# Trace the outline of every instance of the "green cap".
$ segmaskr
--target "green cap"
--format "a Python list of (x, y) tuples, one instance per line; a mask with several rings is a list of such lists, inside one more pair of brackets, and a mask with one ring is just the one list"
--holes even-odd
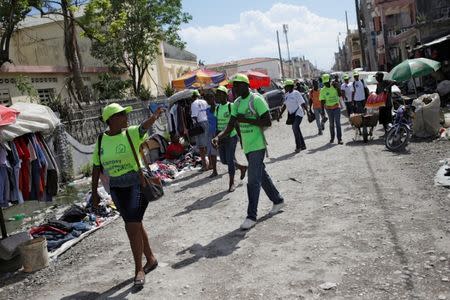
[(200, 97), (200, 94), (198, 90), (193, 90), (192, 95), (192, 96), (196, 96)]
[(328, 74), (323, 74), (322, 77), (322, 83), (325, 83), (330, 82), (330, 75)]
[(344, 80), (348, 80), (349, 78), (349, 77), (346, 73), (343, 77)]
[(285, 87), (288, 86), (294, 86), (294, 81), (290, 79), (284, 81), (284, 85)]
[(116, 103), (112, 103), (103, 108), (102, 114), (102, 118), (105, 123), (109, 118), (115, 114), (125, 111), (127, 113), (131, 112), (132, 111), (132, 107), (131, 106), (123, 107), (120, 104)]
[(354, 71), (353, 74), (353, 76), (359, 76), (359, 73), (356, 71)]
[(238, 73), (236, 74), (232, 77), (230, 81), (233, 82), (243, 82), (249, 84), (249, 80), (247, 76), (244, 74)]
[(219, 86), (217, 89), (217, 91), (221, 91), (228, 95), (228, 89), (224, 86)]

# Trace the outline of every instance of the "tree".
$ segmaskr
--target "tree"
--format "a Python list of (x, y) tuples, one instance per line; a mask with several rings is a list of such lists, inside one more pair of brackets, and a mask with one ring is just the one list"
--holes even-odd
[(0, 68), (4, 63), (8, 62), (12, 63), (12, 62), (9, 56), (9, 50), (10, 40), (20, 21), (22, 21), (25, 17), (31, 10), (31, 5), (39, 7), (41, 1), (15, 0), (0, 0)]
[(79, 107), (81, 102), (89, 102), (91, 97), (89, 90), (83, 83), (82, 74), (83, 65), (82, 58), (78, 44), (78, 34), (76, 29), (76, 25), (80, 26), (83, 30), (83, 24), (75, 17), (75, 13), (79, 7), (87, 2), (86, 0), (44, 0), (41, 6), (35, 8), (40, 11), (42, 17), (49, 16), (62, 16), (64, 27), (64, 51), (67, 63), (72, 76), (69, 78), (68, 87), (71, 97), (75, 99)]
[(91, 0), (86, 8), (83, 23), (88, 35), (94, 40), (91, 51), (94, 57), (100, 59), (107, 65), (111, 67), (124, 67), (132, 79), (134, 95), (139, 96), (142, 89), (142, 81), (151, 64), (160, 52), (160, 44), (163, 40), (175, 46), (183, 48), (184, 44), (179, 37), (178, 32), (180, 25), (189, 21), (191, 17), (188, 13), (182, 12), (181, 0)]

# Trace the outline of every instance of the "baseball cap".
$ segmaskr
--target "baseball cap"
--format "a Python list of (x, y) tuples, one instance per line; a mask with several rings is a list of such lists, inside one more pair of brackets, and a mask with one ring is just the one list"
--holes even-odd
[(233, 82), (243, 82), (249, 84), (249, 80), (247, 76), (244, 74), (238, 73), (236, 74), (232, 77), (230, 81)]
[(329, 82), (330, 80), (330, 75), (328, 74), (323, 74), (322, 77), (322, 82), (325, 83)]
[(344, 80), (348, 80), (349, 78), (349, 77), (346, 73), (343, 77)]
[(356, 71), (354, 71), (353, 74), (353, 76), (359, 76), (359, 73)]
[(200, 94), (198, 90), (193, 90), (192, 95), (192, 96), (196, 96), (200, 97)]
[(219, 91), (221, 91), (225, 93), (226, 94), (228, 94), (228, 89), (224, 86), (220, 86), (216, 89)]
[(125, 111), (127, 113), (131, 112), (133, 110), (131, 106), (122, 107), (120, 104), (116, 103), (111, 103), (103, 108), (102, 114), (102, 118), (105, 123), (109, 118), (115, 114)]
[(288, 86), (293, 86), (294, 85), (294, 81), (289, 79), (284, 81), (284, 85), (285, 87)]

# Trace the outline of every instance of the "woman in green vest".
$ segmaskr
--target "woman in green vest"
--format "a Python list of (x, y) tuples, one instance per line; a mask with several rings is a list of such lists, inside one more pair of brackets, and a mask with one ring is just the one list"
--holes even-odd
[[(231, 133), (228, 136), (221, 139), (218, 145), (220, 161), (228, 166), (229, 182), (229, 192), (233, 192), (235, 189), (234, 179), (235, 173), (235, 169), (238, 168), (241, 174), (240, 179), (244, 179), (247, 168), (236, 161), (235, 156), (235, 151), (238, 140), (238, 135), (236, 129), (233, 129)], [(220, 104), (216, 106), (215, 115), (217, 119), (217, 133), (225, 130), (230, 120), (233, 103), (228, 102), (228, 89), (223, 86), (219, 86), (216, 92), (216, 100)]]
[[(138, 126), (128, 126), (128, 119), (127, 114), (133, 110), (131, 106), (123, 107), (115, 102), (104, 107), (102, 114), (102, 119), (110, 128), (98, 138), (93, 155), (92, 193), (93, 207), (97, 207), (99, 203), (99, 196), (97, 192), (99, 177), (101, 172), (109, 178), (110, 191), (112, 199), (120, 213), (125, 223), (125, 227), (130, 243), (135, 263), (135, 275), (134, 284), (141, 287), (145, 282), (145, 274), (156, 268), (158, 263), (151, 249), (147, 233), (143, 226), (142, 220), (148, 203), (144, 199), (140, 191), (139, 168), (143, 168), (141, 161), (138, 166), (127, 136), (128, 133), (137, 154), (141, 145), (147, 137), (147, 131), (159, 117), (163, 110), (161, 107), (153, 115)], [(143, 267), (142, 260), (144, 254), (148, 262)]]

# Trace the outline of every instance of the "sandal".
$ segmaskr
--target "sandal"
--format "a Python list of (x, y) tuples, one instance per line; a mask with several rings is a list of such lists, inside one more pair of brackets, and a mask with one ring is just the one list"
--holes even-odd
[(137, 274), (134, 279), (134, 286), (137, 287), (142, 287), (145, 283), (145, 274), (143, 278), (137, 278), (138, 276)]
[(241, 174), (240, 179), (243, 180), (245, 178), (248, 167), (242, 167), (241, 170)]
[(156, 259), (155, 262), (151, 265), (149, 266), (146, 264), (143, 269), (145, 274), (147, 274), (151, 272), (152, 271), (157, 268), (158, 265), (158, 261)]

